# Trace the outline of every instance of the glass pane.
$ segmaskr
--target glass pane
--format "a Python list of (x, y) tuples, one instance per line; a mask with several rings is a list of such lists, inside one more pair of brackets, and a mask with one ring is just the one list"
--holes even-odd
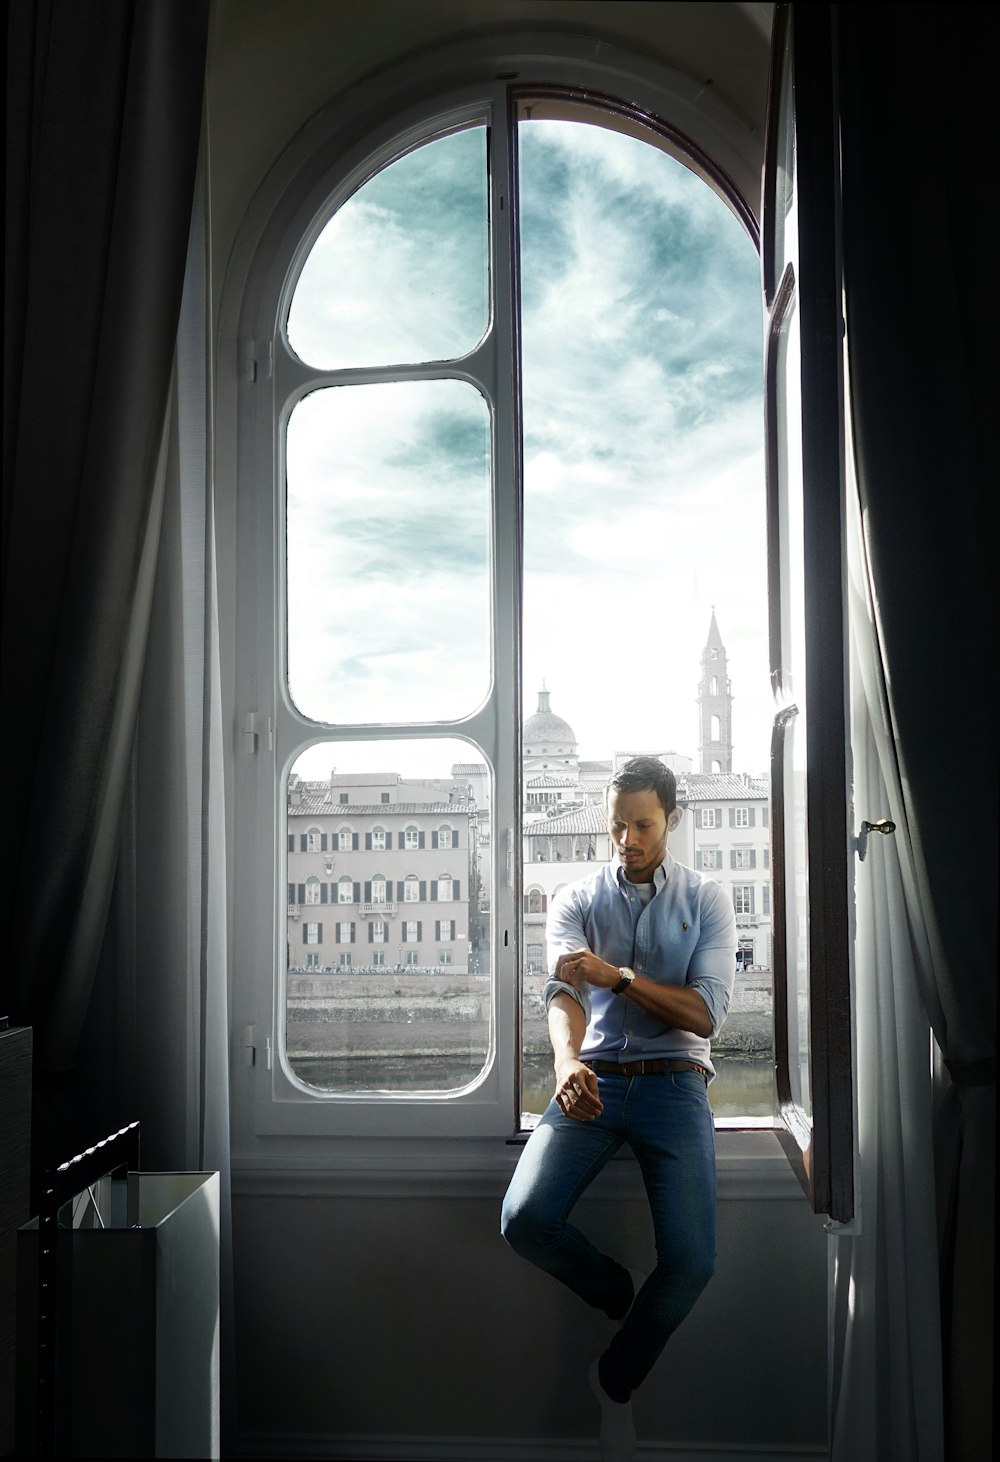
[(796, 296), (792, 295), (782, 320), (779, 335), (776, 379), (779, 479), (779, 550), (783, 571), (780, 587), (781, 625), (781, 683), (785, 696), (798, 706), (798, 713), (786, 732), (784, 805), (785, 815), (785, 872), (789, 1053), (789, 1078), (793, 1099), (806, 1115), (812, 1115), (809, 1070), (809, 942), (806, 761), (807, 735), (805, 641), (805, 606), (800, 354), (800, 320)]
[(458, 739), (397, 742), (327, 742), (307, 749), (294, 764), (287, 784), (287, 898), (285, 1054), (296, 1077), (319, 1092), (453, 1092), (473, 1082), (484, 1070), (491, 1044), (493, 1000), (489, 838), (491, 774), (478, 749)]
[(286, 332), (291, 349), (309, 365), (325, 370), (449, 359), (467, 354), (483, 336), (489, 321), (487, 129), (480, 125), (428, 142), (385, 167), (349, 197), (328, 222), (306, 258), (291, 301)]
[(775, 268), (775, 285), (779, 281), (788, 260), (797, 258), (797, 196), (795, 185), (796, 142), (793, 88), (792, 27), (788, 24), (785, 28), (785, 48), (780, 62), (781, 70), (779, 111), (776, 120), (778, 130), (775, 160), (775, 187), (774, 216), (770, 223), (774, 230)]
[(393, 723), (456, 719), (477, 709), (490, 685), (490, 424), (487, 406), (477, 390), (464, 381), (434, 380), (325, 388), (306, 396), (293, 411), (287, 428), (287, 642), (289, 695), (304, 716), (327, 723)]
[[(692, 803), (715, 787), (731, 801), (740, 772), (740, 801), (754, 806), (754, 824), (731, 828), (728, 815), (703, 831), (689, 812), (670, 844), (680, 862), (694, 864), (711, 842), (713, 874), (740, 903), (740, 934), (761, 979), (726, 1024), (726, 1056), (712, 1090), (717, 1112), (744, 1112), (756, 1067), (771, 1104), (770, 915), (764, 901), (770, 723), (763, 443), (760, 268), (755, 248), (725, 203), (684, 165), (647, 141), (584, 122), (535, 119), (519, 125), (524, 467), (523, 783), (524, 787), (523, 1111), (537, 1112), (552, 1093), (552, 1067), (541, 1001), (545, 912), (554, 893), (612, 857), (603, 815), (603, 788), (616, 758), (648, 751), (669, 762)], [(699, 699), (714, 673), (718, 738), (709, 746), (709, 712)], [(711, 674), (704, 658), (714, 624), (722, 637)], [(738, 841), (746, 861), (733, 865), (729, 847)]]

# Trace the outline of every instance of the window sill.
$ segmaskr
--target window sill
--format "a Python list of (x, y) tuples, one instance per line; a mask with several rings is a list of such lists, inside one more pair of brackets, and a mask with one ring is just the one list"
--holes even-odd
[[(232, 1159), (232, 1190), (235, 1197), (414, 1198), (502, 1199), (527, 1134), (501, 1142), (490, 1139), (343, 1139), (332, 1144), (321, 1157), (286, 1151), (281, 1155)], [(717, 1131), (718, 1200), (807, 1201), (772, 1128)], [(584, 1198), (631, 1202), (645, 1197), (641, 1176), (633, 1156), (625, 1151), (612, 1160)]]

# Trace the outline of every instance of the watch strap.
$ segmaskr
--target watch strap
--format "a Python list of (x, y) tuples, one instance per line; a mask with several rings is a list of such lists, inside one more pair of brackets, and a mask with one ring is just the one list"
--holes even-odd
[(634, 972), (630, 969), (626, 967), (620, 967), (619, 971), (621, 978), (615, 985), (611, 987), (611, 994), (618, 995), (624, 993), (633, 982), (635, 978)]

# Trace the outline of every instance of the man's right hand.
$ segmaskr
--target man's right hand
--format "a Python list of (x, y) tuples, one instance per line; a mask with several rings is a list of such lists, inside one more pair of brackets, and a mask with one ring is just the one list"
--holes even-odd
[(568, 1058), (557, 1063), (555, 1068), (556, 1080), (555, 1099), (565, 1115), (580, 1121), (591, 1121), (603, 1111), (603, 1105), (599, 1096), (598, 1078), (594, 1072), (578, 1059)]

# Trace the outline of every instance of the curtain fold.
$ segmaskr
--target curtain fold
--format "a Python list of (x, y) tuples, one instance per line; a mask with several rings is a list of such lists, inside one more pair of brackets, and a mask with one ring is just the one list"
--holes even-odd
[(166, 476), (168, 404), (200, 132), (208, 16), (205, 0), (177, 5), (168, 0), (106, 0), (96, 7), (65, 0), (13, 0), (8, 11), (7, 250), (4, 410), (3, 701), (10, 710), (3, 718), (2, 797), (6, 825), (0, 878), (8, 1014), (35, 1031), (34, 1169), (107, 1135), (96, 1128), (104, 1117), (76, 1073), (79, 1046), (106, 935), (143, 666)]
[(954, 1462), (990, 1456), (992, 1407), (998, 768), (995, 730), (986, 709), (994, 673), (996, 491), (987, 467), (993, 454), (992, 335), (983, 324), (995, 318), (996, 284), (981, 196), (999, 140), (990, 69), (998, 26), (992, 6), (839, 6), (844, 263), (851, 412), (865, 547), (870, 566), (872, 631), (884, 684), (886, 737), (880, 748), (881, 769), (894, 810), (907, 921), (916, 956), (902, 978), (913, 978), (949, 1075), (933, 1137), (941, 1197), (940, 1264), (946, 1455)]

